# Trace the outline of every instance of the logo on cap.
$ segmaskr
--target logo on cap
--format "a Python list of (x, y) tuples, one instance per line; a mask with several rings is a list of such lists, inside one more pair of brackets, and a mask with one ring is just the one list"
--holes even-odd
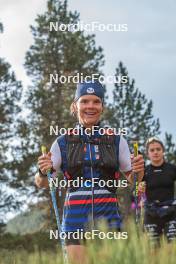
[(90, 94), (95, 92), (94, 89), (95, 88), (90, 88), (92, 87), (88, 88), (87, 89), (87, 93), (91, 93)]

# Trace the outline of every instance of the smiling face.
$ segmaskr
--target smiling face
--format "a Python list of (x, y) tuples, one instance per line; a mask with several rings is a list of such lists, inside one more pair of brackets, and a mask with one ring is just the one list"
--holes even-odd
[(95, 125), (99, 122), (101, 114), (103, 110), (102, 102), (100, 98), (94, 95), (84, 95), (80, 97), (76, 103), (76, 110), (79, 121), (84, 127), (91, 127)]
[(151, 161), (151, 162), (154, 166), (157, 165), (155, 166), (160, 166), (164, 161), (164, 152), (163, 148), (161, 144), (157, 142), (152, 142), (154, 143), (150, 143), (148, 147), (148, 156)]

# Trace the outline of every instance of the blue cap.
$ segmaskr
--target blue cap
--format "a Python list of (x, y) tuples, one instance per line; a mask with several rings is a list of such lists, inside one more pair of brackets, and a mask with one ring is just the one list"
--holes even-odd
[(78, 100), (81, 96), (86, 95), (95, 95), (101, 99), (103, 103), (104, 101), (104, 90), (102, 86), (99, 82), (85, 82), (83, 83), (79, 83), (77, 86), (76, 92), (75, 95), (75, 100)]

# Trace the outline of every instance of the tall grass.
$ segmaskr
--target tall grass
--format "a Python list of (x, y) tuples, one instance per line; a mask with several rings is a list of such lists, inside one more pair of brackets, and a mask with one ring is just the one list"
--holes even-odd
[[(176, 243), (168, 244), (163, 238), (161, 245), (161, 247), (156, 250), (153, 249), (149, 243), (148, 238), (134, 225), (130, 223), (127, 227), (128, 239), (122, 240), (123, 239), (115, 240), (97, 240), (89, 242), (87, 246), (88, 252), (87, 256), (89, 259), (89, 263), (94, 264), (104, 264), (108, 263), (115, 264), (159, 264), (176, 264)], [(62, 255), (59, 247), (57, 252), (50, 250), (46, 251), (40, 250), (36, 247), (34, 252), (28, 252), (22, 249), (14, 250), (10, 252), (6, 250), (1, 250), (0, 255), (0, 264), (62, 264)]]

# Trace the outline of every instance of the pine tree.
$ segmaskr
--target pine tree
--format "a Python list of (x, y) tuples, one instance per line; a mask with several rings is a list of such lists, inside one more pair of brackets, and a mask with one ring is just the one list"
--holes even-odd
[(171, 134), (165, 133), (164, 145), (165, 147), (165, 153), (166, 159), (167, 161), (172, 163), (176, 165), (176, 145), (173, 141), (173, 138)]
[[(6, 62), (3, 58), (0, 58), (0, 99), (1, 97), (0, 104), (0, 216), (2, 216), (5, 212), (9, 212), (11, 208), (16, 208), (19, 203), (15, 202), (13, 192), (9, 192), (9, 187), (10, 189), (12, 182), (13, 184), (14, 177), (12, 165), (13, 161), (12, 150), (15, 143), (15, 136), (17, 131), (16, 122), (16, 117), (20, 111), (19, 102), (21, 98), (22, 89), (21, 82), (17, 81), (14, 73), (11, 68), (10, 64)], [(0, 22), (0, 32), (3, 33), (3, 26)]]
[(22, 149), (21, 147), (22, 158), (16, 166), (18, 173), (19, 181), (28, 182), (28, 184), (34, 184), (33, 176), (37, 169), (36, 165), (38, 156), (40, 155), (40, 148), (41, 144), (45, 144), (49, 148), (51, 144), (57, 137), (54, 133), (50, 134), (50, 126), (60, 129), (62, 127), (66, 128), (74, 126), (75, 121), (70, 114), (70, 105), (73, 99), (76, 85), (72, 83), (50, 82), (50, 74), (58, 74), (57, 77), (64, 76), (73, 76), (79, 73), (83, 73), (83, 76), (90, 75), (94, 73), (101, 73), (100, 69), (104, 62), (102, 51), (102, 47), (96, 47), (94, 35), (89, 35), (82, 31), (60, 31), (54, 30), (50, 31), (50, 22), (58, 22), (58, 24), (75, 24), (79, 22), (79, 14), (68, 10), (67, 5), (67, 1), (49, 0), (47, 3), (47, 9), (45, 13), (36, 17), (35, 25), (30, 27), (34, 38), (34, 42), (26, 53), (25, 62), (25, 68), (32, 81), (32, 85), (28, 89), (25, 95), (25, 106), (30, 112), (26, 119), (19, 122), (19, 134), (22, 139)]
[(118, 76), (127, 76), (127, 82), (125, 83), (119, 82), (121, 83), (116, 83), (113, 92), (113, 98), (112, 102), (108, 106), (108, 110), (106, 114), (106, 118), (109, 122), (112, 127), (119, 128), (127, 128), (127, 139), (131, 141), (134, 140), (138, 140), (143, 151), (146, 140), (151, 136), (160, 134), (160, 128), (159, 119), (155, 120), (152, 114), (153, 102), (147, 100), (145, 95), (141, 93), (139, 89), (135, 87), (135, 80), (133, 79), (131, 80), (129, 76), (126, 68), (124, 67), (122, 62), (120, 62), (115, 75), (118, 79)]

